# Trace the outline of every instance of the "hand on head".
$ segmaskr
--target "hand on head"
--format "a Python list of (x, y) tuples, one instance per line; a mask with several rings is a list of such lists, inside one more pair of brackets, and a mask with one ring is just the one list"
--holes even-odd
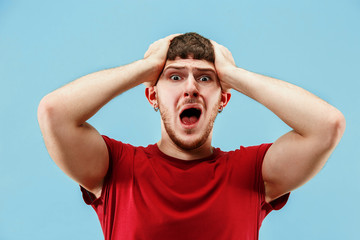
[(170, 43), (172, 39), (181, 34), (173, 34), (158, 40), (151, 44), (148, 49), (144, 55), (144, 59), (151, 61), (155, 65), (157, 69), (155, 73), (150, 79), (151, 80), (144, 83), (146, 87), (154, 86), (165, 65), (167, 54)]
[(212, 40), (210, 40), (214, 48), (215, 56), (215, 63), (214, 63), (216, 71), (220, 81), (221, 86), (224, 92), (228, 92), (232, 88), (230, 84), (226, 81), (227, 78), (225, 77), (227, 71), (231, 71), (236, 67), (234, 59), (230, 51), (225, 47), (219, 44)]

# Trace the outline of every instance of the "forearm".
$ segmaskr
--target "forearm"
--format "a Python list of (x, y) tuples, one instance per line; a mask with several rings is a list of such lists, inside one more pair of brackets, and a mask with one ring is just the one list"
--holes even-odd
[(90, 74), (80, 78), (51, 93), (44, 97), (40, 104), (39, 109), (42, 109), (43, 114), (53, 116), (58, 121), (73, 123), (79, 126), (91, 117), (102, 107), (112, 99), (118, 95), (138, 85), (147, 81), (150, 76), (153, 76), (155, 71), (158, 71), (155, 66), (148, 61), (144, 60), (140, 60), (128, 65), (111, 69), (101, 71)]
[[(322, 135), (323, 138), (325, 134), (336, 135), (337, 124), (342, 120), (342, 114), (335, 108), (309, 92), (301, 88), (289, 83), (269, 77), (263, 76), (259, 74), (253, 73), (240, 68), (235, 69), (224, 76), (226, 82), (234, 89), (246, 95), (262, 104), (274, 113), (296, 132), (305, 137)], [(335, 132), (328, 131), (334, 129)]]

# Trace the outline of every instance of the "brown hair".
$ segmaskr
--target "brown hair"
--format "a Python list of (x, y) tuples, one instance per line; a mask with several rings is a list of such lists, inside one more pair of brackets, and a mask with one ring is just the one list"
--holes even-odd
[(195, 59), (199, 59), (208, 61), (214, 64), (215, 57), (214, 50), (210, 40), (194, 32), (189, 32), (191, 33), (186, 33), (178, 36), (173, 39), (170, 44), (167, 54), (167, 60), (173, 60), (177, 57), (184, 59), (191, 57)]

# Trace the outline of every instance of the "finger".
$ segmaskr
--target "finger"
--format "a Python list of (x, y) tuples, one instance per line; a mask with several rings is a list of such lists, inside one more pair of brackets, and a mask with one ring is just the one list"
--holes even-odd
[(215, 48), (220, 48), (218, 47), (223, 46), (213, 40), (210, 40), (210, 41), (214, 47)]
[(155, 48), (159, 46), (160, 46), (166, 42), (169, 44), (170, 44), (171, 40), (177, 36), (181, 35), (183, 34), (178, 33), (176, 34), (172, 34), (168, 36), (163, 38), (156, 41), (151, 44), (146, 52), (145, 51), (144, 58), (145, 58), (150, 55), (151, 51), (152, 53), (153, 48)]
[(178, 33), (176, 34), (172, 34), (164, 38), (165, 39), (166, 39), (170, 41), (176, 37), (183, 34)]

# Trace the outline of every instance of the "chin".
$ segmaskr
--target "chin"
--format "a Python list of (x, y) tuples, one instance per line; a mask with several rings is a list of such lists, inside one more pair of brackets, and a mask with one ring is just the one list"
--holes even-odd
[(184, 136), (182, 136), (178, 134), (172, 134), (175, 132), (168, 132), (170, 138), (173, 142), (176, 145), (180, 148), (186, 150), (194, 150), (204, 145), (207, 141), (209, 137), (209, 133), (211, 132), (206, 131), (204, 133), (199, 136), (200, 135), (191, 134), (187, 134)]
[(173, 141), (176, 145), (182, 149), (187, 150), (194, 150), (202, 146), (206, 141), (176, 141), (173, 140)]

